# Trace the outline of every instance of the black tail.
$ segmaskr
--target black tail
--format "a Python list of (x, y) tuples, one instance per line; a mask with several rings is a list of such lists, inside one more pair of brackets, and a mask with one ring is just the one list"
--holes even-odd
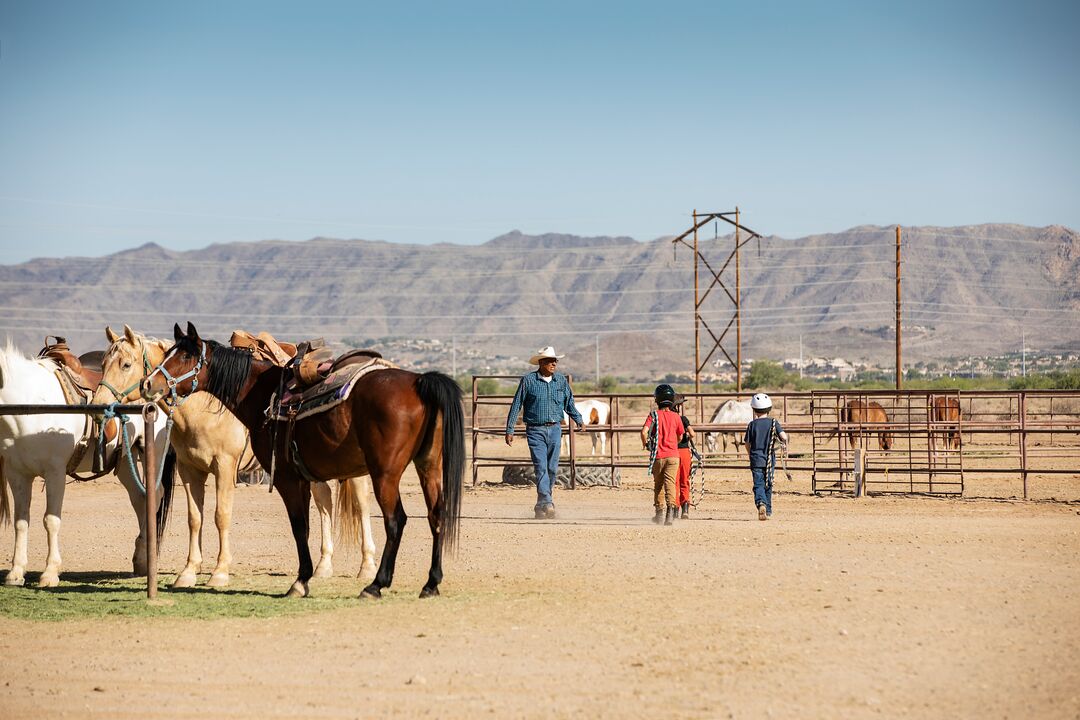
[(421, 400), (428, 409), (441, 412), (443, 419), (443, 456), (442, 460), (443, 478), (444, 516), (441, 530), (445, 546), (455, 552), (457, 543), (465, 469), (464, 413), (462, 406), (462, 392), (456, 381), (444, 373), (428, 372), (421, 375), (417, 384), (417, 390)]
[(160, 552), (163, 535), (169, 515), (172, 500), (176, 462), (176, 453), (170, 444), (163, 460), (161, 479), (162, 486), (157, 515), (157, 525), (156, 530), (158, 551)]

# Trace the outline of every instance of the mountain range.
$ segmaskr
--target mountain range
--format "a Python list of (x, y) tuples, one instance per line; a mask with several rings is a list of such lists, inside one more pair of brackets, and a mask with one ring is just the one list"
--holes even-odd
[[(514, 230), (480, 245), (412, 244), (318, 238), (303, 242), (237, 242), (180, 252), (151, 244), (101, 257), (44, 258), (0, 267), (1, 330), (26, 352), (37, 351), (47, 333), (66, 336), (77, 352), (103, 346), (105, 324), (170, 338), (173, 322), (193, 321), (204, 336), (226, 340), (232, 329), (267, 330), (286, 340), (323, 337), (333, 344), (378, 346), (388, 338), (431, 338), (521, 367), (536, 348), (552, 344), (568, 355), (563, 364), (591, 376), (598, 355), (602, 373), (633, 377), (692, 373), (694, 361), (694, 266), (692, 249), (667, 237), (643, 243), (628, 237), (584, 237), (561, 234), (526, 235)], [(902, 228), (901, 298), (905, 362), (1017, 351), (1023, 346), (1046, 352), (1080, 350), (1080, 234), (1063, 226), (986, 225)], [(825, 356), (887, 363), (895, 350), (895, 226), (859, 226), (846, 231), (792, 239), (770, 236), (746, 242), (739, 252), (742, 358), (769, 357)], [(735, 275), (734, 236), (709, 225), (698, 232), (698, 279), (703, 360), (734, 314)], [(722, 346), (735, 358), (735, 325), (731, 326)], [(723, 355), (716, 351), (705, 366), (711, 370)], [(714, 271), (722, 281), (710, 289)]]

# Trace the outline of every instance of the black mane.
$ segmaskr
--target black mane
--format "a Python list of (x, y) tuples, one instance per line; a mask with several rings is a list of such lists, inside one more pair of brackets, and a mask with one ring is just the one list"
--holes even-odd
[(206, 341), (210, 363), (210, 376), (207, 390), (227, 405), (234, 405), (240, 392), (250, 375), (252, 364), (252, 354), (246, 350), (232, 348), (213, 341)]

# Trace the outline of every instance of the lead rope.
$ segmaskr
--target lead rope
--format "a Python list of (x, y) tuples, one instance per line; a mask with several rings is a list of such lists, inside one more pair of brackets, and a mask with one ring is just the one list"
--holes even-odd
[(657, 449), (658, 417), (657, 410), (650, 411), (649, 417), (651, 421), (647, 441), (647, 446), (650, 452), (650, 457), (648, 471), (649, 475), (652, 476), (652, 470), (656, 459)]
[[(127, 415), (117, 413), (115, 409), (119, 402), (115, 402), (108, 405), (103, 412), (103, 419), (98, 439), (98, 451), (100, 464), (104, 467), (105, 428), (110, 420), (116, 418), (120, 424), (120, 448), (128, 463), (129, 469), (137, 486), (142, 494), (146, 496), (146, 487), (135, 463), (131, 440), (128, 434), (127, 425), (130, 419)], [(155, 487), (160, 491), (162, 487), (163, 472), (165, 464), (162, 459), (158, 464), (158, 471), (155, 480)], [(165, 426), (165, 442), (164, 447), (168, 447), (173, 421), (171, 412)]]
[[(689, 447), (693, 460), (690, 473), (689, 480), (691, 488), (691, 497), (690, 502), (691, 506), (696, 507), (703, 499), (705, 492), (705, 483), (703, 459), (691, 438)], [(700, 484), (695, 487), (695, 477), (700, 470), (701, 476)], [(697, 496), (697, 500), (693, 499)]]

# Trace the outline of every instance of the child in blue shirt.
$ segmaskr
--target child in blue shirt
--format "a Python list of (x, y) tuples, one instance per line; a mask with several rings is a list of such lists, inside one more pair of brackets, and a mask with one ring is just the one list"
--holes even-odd
[(753, 482), (754, 499), (757, 507), (759, 521), (766, 521), (772, 514), (771, 498), (772, 494), (772, 481), (776, 463), (774, 447), (777, 440), (787, 446), (788, 437), (777, 420), (768, 416), (772, 406), (771, 398), (766, 393), (759, 393), (752, 396), (751, 403), (755, 418), (748, 425), (744, 437), (745, 446), (748, 453)]

